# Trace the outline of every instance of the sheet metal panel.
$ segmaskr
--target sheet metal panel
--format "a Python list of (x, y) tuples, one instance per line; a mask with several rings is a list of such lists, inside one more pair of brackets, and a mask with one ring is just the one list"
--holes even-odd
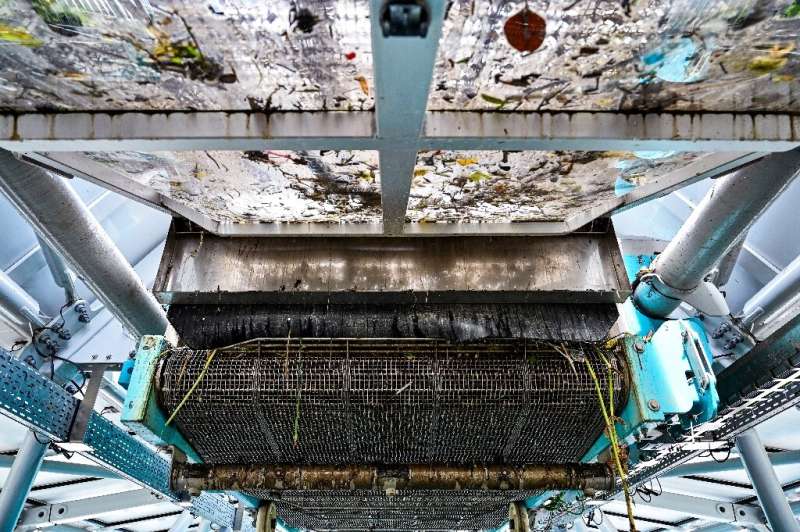
[(547, 237), (530, 237), (357, 238), (328, 239), (320, 238), (222, 238), (194, 228), (191, 224), (175, 222), (170, 232), (154, 287), (157, 298), (164, 304), (302, 304), (384, 303), (401, 304), (432, 303), (510, 303), (514, 302), (583, 303), (613, 303), (623, 301), (630, 292), (614, 231)]

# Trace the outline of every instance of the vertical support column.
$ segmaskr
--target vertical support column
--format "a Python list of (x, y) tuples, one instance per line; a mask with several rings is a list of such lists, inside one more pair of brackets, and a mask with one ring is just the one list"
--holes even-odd
[(446, 0), (427, 0), (430, 19), (426, 36), (384, 36), (380, 17), (385, 0), (370, 0), (370, 12), (375, 83), (377, 132), (379, 137), (388, 140), (391, 148), (380, 150), (380, 176), (381, 182), (384, 232), (388, 234), (401, 234), (404, 223), (414, 167), (416, 163), (418, 138), (421, 134), (445, 10)]
[(11, 531), (15, 528), (23, 509), (34, 480), (40, 468), (50, 442), (44, 437), (29, 430), (16, 456), (0, 493), (0, 531)]
[(800, 528), (768, 457), (767, 453), (754, 429), (750, 429), (736, 437), (736, 446), (741, 456), (745, 469), (772, 530), (783, 532), (800, 532)]

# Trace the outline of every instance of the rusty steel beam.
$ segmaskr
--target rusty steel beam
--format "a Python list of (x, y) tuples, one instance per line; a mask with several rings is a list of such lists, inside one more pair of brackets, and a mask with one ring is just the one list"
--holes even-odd
[(615, 478), (610, 468), (604, 464), (543, 464), (519, 466), (490, 465), (484, 466), (411, 465), (391, 466), (347, 465), (274, 465), (270, 464), (222, 465), (192, 464), (173, 459), (171, 487), (179, 491), (194, 493), (211, 490), (277, 490), (347, 490), (354, 489), (399, 490), (562, 490), (567, 489), (608, 491), (615, 486)]

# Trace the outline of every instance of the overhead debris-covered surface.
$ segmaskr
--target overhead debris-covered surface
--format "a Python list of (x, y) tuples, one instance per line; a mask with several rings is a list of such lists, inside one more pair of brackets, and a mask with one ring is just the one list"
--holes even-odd
[(290, 152), (286, 151), (244, 152), (220, 151), (216, 152), (94, 152), (85, 154), (95, 161), (105, 164), (141, 184), (146, 185), (215, 221), (242, 223), (275, 222), (381, 222), (381, 200), (377, 153), (365, 151)]
[[(381, 219), (381, 190), (377, 151), (334, 151), (300, 152), (276, 151), (250, 152), (90, 152), (85, 155), (215, 221), (241, 223), (280, 222), (379, 223)], [(562, 221), (608, 202), (608, 208), (597, 216), (614, 208), (615, 199), (697, 159), (698, 153), (677, 152), (477, 151), (420, 152), (414, 174), (406, 220), (412, 222), (495, 222)]]
[(527, 151), (521, 152), (497, 151), (421, 152), (415, 169), (407, 216), (410, 222), (498, 222), (561, 221), (629, 192), (640, 185), (652, 182), (668, 172), (682, 167), (695, 159), (698, 154), (678, 152), (629, 152)]
[(0, 107), (12, 110), (233, 110), (248, 109), (357, 110), (373, 108), (369, 12), (367, 0), (272, 0), (266, 3), (247, 0), (120, 0), (98, 1), (74, 0), (0, 0)]
[[(800, 106), (794, 94), (800, 66), (796, 52), (800, 27), (800, 4), (795, 0), (569, 0), (493, 1), (456, 0), (449, 11), (440, 45), (429, 104), (429, 110), (639, 110), (798, 111)], [(507, 34), (505, 24), (525, 6), (529, 6), (529, 33), (534, 36), (542, 29), (537, 16), (545, 20), (545, 39), (534, 52), (521, 52), (511, 44), (520, 45), (514, 32)], [(522, 49), (534, 49), (534, 42)]]

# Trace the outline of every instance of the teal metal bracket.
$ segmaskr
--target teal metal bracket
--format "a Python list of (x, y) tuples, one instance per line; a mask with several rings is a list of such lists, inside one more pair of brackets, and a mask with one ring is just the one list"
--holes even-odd
[(134, 366), (120, 420), (141, 438), (154, 445), (164, 447), (172, 445), (178, 448), (193, 462), (202, 461), (196, 452), (175, 427), (166, 424), (167, 418), (158, 405), (155, 390), (155, 378), (159, 357), (170, 345), (163, 336), (143, 336), (137, 347)]
[[(159, 447), (173, 446), (180, 450), (194, 463), (202, 462), (201, 458), (176, 427), (166, 424), (167, 417), (158, 405), (155, 388), (155, 378), (160, 355), (171, 346), (163, 336), (143, 336), (138, 344), (134, 359), (135, 363), (131, 373), (121, 419), (122, 423), (147, 442)], [(257, 499), (239, 492), (212, 492), (207, 493), (218, 493), (232, 496), (248, 507), (257, 508), (261, 502)]]
[[(719, 399), (716, 388), (716, 380), (711, 367), (710, 349), (703, 327), (694, 320), (671, 320), (658, 323), (638, 313), (628, 300), (623, 306), (625, 312), (637, 314), (637, 322), (644, 327), (635, 334), (622, 338), (630, 372), (629, 399), (619, 416), (616, 427), (619, 437), (635, 452), (639, 443), (647, 441), (653, 437), (652, 429), (678, 420), (681, 430), (689, 430), (691, 426), (710, 420), (716, 415)], [(583, 457), (583, 461), (589, 461), (596, 458), (611, 445), (605, 433)]]

